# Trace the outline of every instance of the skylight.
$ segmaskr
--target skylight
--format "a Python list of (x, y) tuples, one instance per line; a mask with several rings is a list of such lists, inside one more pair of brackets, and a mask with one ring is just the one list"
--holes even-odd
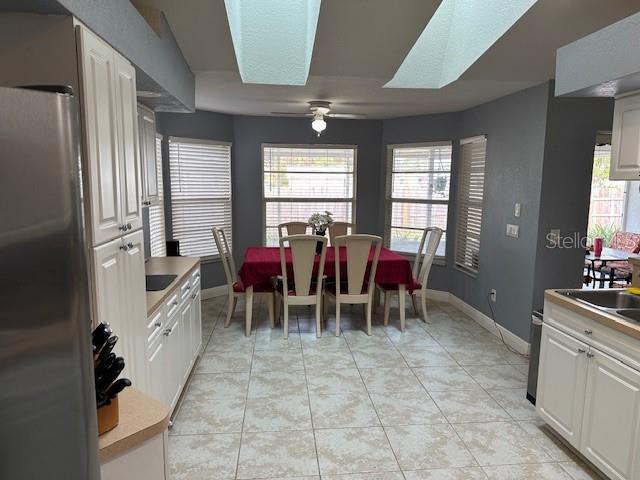
[(456, 80), (537, 2), (537, 0), (443, 0), (431, 19), (392, 79), (384, 86), (387, 88), (441, 88)]
[(308, 77), (320, 8), (321, 0), (224, 0), (237, 61), (243, 83), (252, 83), (282, 85), (305, 85)]

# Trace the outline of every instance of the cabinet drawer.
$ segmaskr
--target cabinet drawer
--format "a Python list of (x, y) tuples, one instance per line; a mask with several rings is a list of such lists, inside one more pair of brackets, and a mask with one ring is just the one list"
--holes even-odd
[(179, 289), (180, 299), (180, 304), (183, 304), (190, 297), (191, 289), (192, 288), (190, 280), (186, 280), (188, 281), (183, 282)]
[(200, 269), (198, 267), (191, 275), (191, 284), (193, 289), (194, 289), (200, 285), (200, 281), (201, 277)]
[(164, 319), (163, 310), (161, 307), (148, 318), (147, 331), (147, 349), (161, 333), (164, 325)]
[(165, 303), (166, 315), (167, 320), (170, 321), (171, 317), (178, 311), (179, 305), (179, 296), (177, 292), (173, 293)]

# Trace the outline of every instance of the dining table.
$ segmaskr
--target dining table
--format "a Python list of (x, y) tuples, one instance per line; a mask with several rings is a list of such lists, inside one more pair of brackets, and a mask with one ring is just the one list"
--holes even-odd
[[(618, 262), (627, 261), (632, 254), (627, 251), (607, 247), (603, 247), (600, 255), (596, 257), (595, 252), (591, 251), (585, 255), (585, 260), (591, 263), (591, 271), (593, 272), (594, 280), (594, 287), (596, 282), (595, 273), (595, 266), (596, 262), (601, 262), (603, 267), (609, 262)], [(614, 279), (614, 270), (612, 270), (610, 276), (610, 286), (612, 286)], [(604, 288), (604, 278), (601, 273), (600, 284), (600, 288)]]
[[(246, 251), (242, 265), (238, 273), (245, 290), (246, 335), (250, 334), (253, 300), (253, 290), (255, 285), (262, 285), (269, 282), (271, 278), (282, 275), (280, 252), (280, 247), (249, 247)], [(411, 292), (414, 285), (414, 279), (411, 264), (407, 258), (387, 248), (381, 247), (375, 278), (375, 283), (398, 285), (401, 325), (404, 325), (405, 295), (407, 291)], [(328, 279), (335, 278), (336, 268), (336, 247), (327, 247), (325, 258), (324, 274)], [(347, 258), (345, 247), (340, 247), (339, 261), (341, 278), (346, 278)], [(285, 253), (288, 275), (293, 273), (293, 265), (291, 251), (287, 246)], [(316, 264), (315, 269), (316, 273), (320, 262), (320, 255), (316, 255), (315, 260)], [(374, 250), (372, 247), (369, 258), (369, 269), (374, 255)]]

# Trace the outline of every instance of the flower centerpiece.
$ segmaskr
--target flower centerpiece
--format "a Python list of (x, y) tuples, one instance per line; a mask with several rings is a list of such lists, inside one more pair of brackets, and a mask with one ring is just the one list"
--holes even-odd
[(314, 234), (324, 236), (328, 227), (333, 223), (332, 213), (328, 211), (323, 212), (325, 213), (319, 213), (319, 212), (312, 214), (308, 220), (309, 225), (312, 226)]

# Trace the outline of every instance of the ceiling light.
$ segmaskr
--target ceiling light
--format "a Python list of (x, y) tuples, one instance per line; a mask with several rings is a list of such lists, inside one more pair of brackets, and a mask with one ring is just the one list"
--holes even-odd
[(321, 0), (225, 0), (225, 5), (239, 71), (243, 82), (248, 83), (283, 85), (305, 85), (307, 81), (314, 44)]
[(312, 126), (313, 130), (317, 132), (317, 136), (319, 137), (322, 132), (326, 129), (326, 122), (321, 114), (319, 114), (314, 116), (314, 118), (312, 122)]
[(443, 0), (391, 80), (384, 87), (389, 88), (441, 88), (456, 80), (526, 13), (538, 0)]

